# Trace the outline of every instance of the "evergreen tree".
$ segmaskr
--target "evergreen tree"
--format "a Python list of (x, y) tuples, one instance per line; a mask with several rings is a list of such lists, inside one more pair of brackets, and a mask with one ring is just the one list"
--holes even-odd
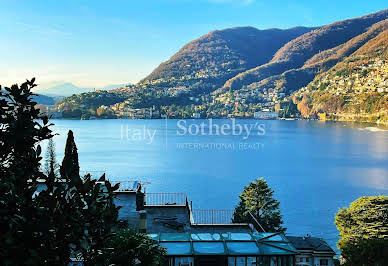
[[(277, 200), (273, 198), (274, 191), (269, 187), (266, 181), (262, 177), (250, 183), (239, 196), (240, 200), (234, 211), (233, 218), (234, 223), (252, 223), (258, 231), (263, 231), (263, 229), (267, 232), (271, 232), (286, 231), (282, 226), (283, 222), (279, 206), (280, 204)], [(255, 219), (252, 218), (251, 214), (253, 215)], [(257, 221), (260, 225), (256, 223), (255, 218)]]
[(73, 178), (75, 179), (80, 177), (79, 170), (78, 153), (76, 145), (74, 140), (74, 136), (72, 130), (69, 130), (66, 143), (64, 157), (62, 163), (60, 167), (60, 173), (61, 177), (66, 179), (68, 180)]
[(341, 238), (337, 244), (346, 265), (358, 265), (362, 266), (383, 265), (388, 261), (388, 196), (373, 196), (371, 197), (362, 197), (351, 203), (350, 207), (341, 209), (338, 212), (335, 219), (335, 223), (340, 233)]
[(57, 178), (58, 176), (58, 170), (59, 166), (56, 160), (55, 145), (53, 138), (50, 138), (48, 144), (46, 153), (45, 168), (45, 174), (50, 177), (53, 178)]

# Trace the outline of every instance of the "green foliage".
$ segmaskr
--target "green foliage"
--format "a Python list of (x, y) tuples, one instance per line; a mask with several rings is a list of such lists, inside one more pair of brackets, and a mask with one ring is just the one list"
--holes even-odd
[(79, 170), (78, 153), (76, 145), (74, 140), (74, 136), (72, 130), (69, 130), (66, 143), (64, 156), (60, 170), (61, 177), (66, 179), (67, 180), (71, 179), (71, 178), (75, 177), (79, 178)]
[(44, 210), (40, 210), (32, 199), (37, 187), (37, 180), (46, 177), (40, 172), (41, 150), (40, 141), (51, 138), (52, 136), (47, 117), (39, 115), (39, 111), (34, 108), (36, 103), (32, 99), (31, 88), (36, 87), (33, 80), (27, 81), (20, 86), (14, 85), (9, 88), (0, 86), (0, 123), (7, 126), (0, 134), (0, 247), (0, 260), (3, 265), (39, 264), (41, 251), (46, 247), (41, 237), (46, 224), (39, 219), (44, 214)]
[(127, 97), (127, 96), (116, 93), (105, 91), (94, 91), (92, 92), (88, 92), (79, 94), (75, 94), (69, 97), (64, 98), (59, 102), (57, 104), (58, 107), (67, 107), (71, 110), (77, 108), (81, 105), (83, 109), (95, 108), (102, 105), (107, 105), (107, 106), (124, 101)]
[(349, 241), (341, 246), (341, 255), (345, 261), (344, 266), (385, 266), (388, 261), (388, 239), (378, 239), (374, 238), (372, 239), (361, 239)]
[(284, 118), (289, 118), (296, 117), (301, 114), (300, 113), (297, 108), (297, 104), (296, 104), (290, 99), (286, 102), (282, 102), (280, 105), (281, 110), (279, 112), (279, 117)]
[(136, 265), (143, 266), (164, 265), (165, 261), (166, 250), (158, 245), (157, 242), (151, 239), (146, 234), (137, 233), (130, 230), (121, 230), (116, 232), (113, 238), (109, 240), (102, 256), (104, 259), (104, 265)]
[(382, 263), (387, 261), (388, 255), (388, 196), (375, 196), (373, 197), (362, 197), (352, 203), (349, 208), (340, 209), (335, 218), (335, 223), (340, 233), (341, 238), (337, 244), (343, 257), (346, 261), (346, 265), (386, 265)]
[[(111, 229), (116, 223), (118, 210), (113, 201), (113, 193), (119, 186), (111, 187), (110, 183), (103, 180), (99, 182), (90, 179), (90, 174), (83, 179), (79, 178), (78, 158), (76, 158), (76, 147), (71, 133), (68, 141), (67, 158), (61, 168), (61, 179), (51, 174), (46, 176), (40, 169), (42, 159), (40, 142), (52, 138), (48, 117), (39, 115), (39, 111), (34, 108), (36, 103), (32, 100), (31, 90), (35, 85), (33, 79), (24, 83), (20, 86), (14, 85), (10, 88), (0, 88), (0, 123), (7, 126), (0, 134), (0, 237), (0, 260), (2, 265), (67, 265), (70, 257), (79, 254), (84, 260), (86, 265), (96, 265), (104, 247), (111, 234)], [(44, 189), (37, 194), (38, 180), (44, 180)]]
[(63, 118), (80, 118), (82, 115), (82, 111), (79, 109), (76, 109), (72, 110), (64, 110), (62, 113)]
[(249, 213), (250, 212), (257, 220), (266, 232), (272, 232), (285, 231), (286, 229), (282, 227), (283, 222), (279, 206), (280, 204), (277, 200), (273, 198), (274, 191), (269, 187), (266, 181), (262, 177), (250, 183), (239, 196), (240, 200), (234, 211), (233, 218), (233, 223), (250, 223), (254, 225), (258, 231), (262, 231), (261, 227), (256, 223)]

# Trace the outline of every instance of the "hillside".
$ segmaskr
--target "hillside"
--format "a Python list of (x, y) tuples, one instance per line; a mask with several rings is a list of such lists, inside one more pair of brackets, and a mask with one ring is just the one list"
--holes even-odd
[(261, 90), (268, 88), (273, 88), (288, 95), (297, 89), (305, 86), (314, 79), (316, 75), (329, 69), (346, 57), (350, 55), (366, 43), (388, 28), (388, 19), (387, 19), (373, 25), (365, 32), (353, 38), (345, 43), (330, 49), (320, 52), (305, 62), (305, 63), (301, 68), (289, 70), (279, 75), (274, 75), (257, 82), (248, 85), (247, 87), (252, 89)]
[(298, 103), (298, 108), (302, 115), (306, 117), (320, 113), (324, 113), (328, 119), (338, 120), (376, 122), (384, 124), (388, 124), (388, 29), (367, 42), (351, 55), (340, 62), (330, 69), (318, 75), (311, 83), (294, 94)]
[(32, 97), (34, 101), (38, 104), (47, 105), (54, 105), (55, 103), (55, 99), (51, 97), (44, 95), (35, 95)]
[[(285, 116), (297, 116), (297, 105), (288, 97), (292, 94), (302, 115), (306, 117), (315, 117), (319, 113), (326, 113), (330, 119), (374, 121), (384, 122), (386, 97), (380, 83), (386, 76), (376, 77), (371, 74), (357, 80), (359, 88), (368, 87), (369, 89), (359, 89), (354, 93), (349, 77), (340, 75), (360, 75), (360, 67), (369, 72), (369, 64), (373, 67), (383, 59), (382, 68), (375, 70), (384, 73), (385, 61), (383, 54), (377, 56), (377, 50), (385, 49), (385, 35), (388, 28), (388, 9), (361, 17), (337, 22), (314, 29), (301, 27), (285, 30), (274, 29), (259, 30), (252, 27), (234, 28), (212, 32), (187, 44), (172, 57), (157, 68), (147, 77), (136, 85), (130, 85), (106, 92), (100, 91), (68, 97), (56, 105), (56, 111), (77, 110), (77, 114), (85, 116), (133, 117), (140, 118), (161, 115), (178, 118), (183, 117), (253, 117), (256, 111), (278, 111)], [(371, 58), (363, 66), (364, 58)], [(353, 112), (358, 115), (352, 117), (348, 116)], [(346, 114), (347, 118), (337, 116), (342, 114)], [(357, 61), (360, 65), (353, 68)], [(343, 91), (337, 91), (340, 86)]]
[(251, 27), (240, 27), (228, 29), (213, 31), (187, 44), (168, 60), (155, 69), (150, 75), (140, 82), (140, 84), (151, 84), (158, 87), (175, 87), (184, 86), (191, 91), (202, 92), (210, 92), (223, 85), (225, 81), (243, 71), (268, 62), (273, 56), (279, 48), (289, 41), (303, 34), (312, 30), (311, 28), (299, 27), (285, 30), (275, 29), (261, 30)]
[(229, 80), (225, 83), (221, 92), (229, 89), (236, 90), (275, 75), (279, 75), (293, 69), (297, 69), (303, 67), (307, 62), (310, 59), (322, 51), (334, 48), (365, 32), (374, 24), (388, 18), (388, 10), (384, 10), (379, 12), (361, 17), (342, 21), (330, 24), (304, 34), (289, 42), (279, 49), (269, 63), (259, 66), (241, 73)]

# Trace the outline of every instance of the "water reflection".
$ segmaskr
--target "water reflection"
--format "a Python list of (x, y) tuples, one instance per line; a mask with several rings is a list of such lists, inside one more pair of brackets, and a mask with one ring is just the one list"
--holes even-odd
[(380, 190), (388, 190), (388, 170), (381, 168), (353, 168), (351, 169), (346, 169), (349, 173), (345, 175), (348, 182), (356, 186), (372, 188)]

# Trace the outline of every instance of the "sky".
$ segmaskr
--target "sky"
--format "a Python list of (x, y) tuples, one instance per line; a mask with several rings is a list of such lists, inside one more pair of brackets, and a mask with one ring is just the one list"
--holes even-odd
[(317, 26), (378, 11), (388, 7), (387, 0), (366, 1), (362, 0), (325, 0), (164, 0), (57, 0), (53, 1), (43, 0), (1, 0), (0, 11), (0, 84), (9, 85), (22, 82), (33, 77), (37, 77), (37, 83), (43, 84), (51, 82), (70, 82), (81, 87), (101, 87), (112, 84), (135, 83), (146, 76), (162, 62), (167, 60), (185, 44), (213, 30), (239, 26), (253, 26), (260, 29), (275, 28), (288, 28), (296, 26)]

